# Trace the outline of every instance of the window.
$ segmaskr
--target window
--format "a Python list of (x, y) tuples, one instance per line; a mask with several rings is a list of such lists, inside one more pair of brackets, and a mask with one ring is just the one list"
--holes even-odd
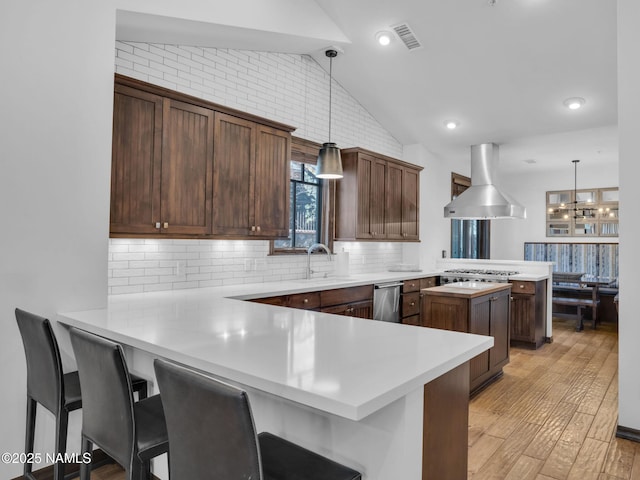
[(315, 177), (315, 164), (320, 145), (312, 142), (293, 137), (292, 142), (292, 152), (290, 166), (290, 192), (289, 235), (287, 239), (274, 240), (272, 244), (272, 253), (290, 253), (305, 252), (312, 244), (320, 242), (322, 237), (323, 185), (322, 181)]
[(290, 168), (291, 172), (290, 187), (289, 239), (274, 240), (274, 250), (287, 250), (306, 249), (313, 244), (320, 242), (320, 216), (322, 200), (321, 180), (315, 177), (315, 165), (295, 161), (291, 161)]
[[(490, 220), (468, 220), (452, 219), (451, 224), (451, 258), (489, 259), (490, 255)], [(451, 182), (451, 189), (452, 199), (454, 199), (470, 186), (471, 182), (470, 178), (454, 173), (452, 173)]]

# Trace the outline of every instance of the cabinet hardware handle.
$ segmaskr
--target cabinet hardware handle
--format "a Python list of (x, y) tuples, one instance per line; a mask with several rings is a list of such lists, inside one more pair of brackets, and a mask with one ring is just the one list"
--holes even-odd
[(490, 301), (494, 301), (498, 300), (498, 297), (494, 297), (496, 296), (492, 297), (491, 296)]
[(415, 302), (411, 302), (410, 305), (411, 306), (415, 306)]
[(256, 231), (256, 227), (254, 226), (252, 226), (251, 229), (252, 232), (255, 232)]
[(256, 228), (259, 233), (261, 231), (261, 227), (259, 226), (256, 227)]
[(519, 288), (523, 289), (525, 286), (521, 284), (519, 287)]
[(415, 283), (411, 283), (411, 287), (415, 287)]
[(158, 229), (162, 228), (161, 227), (161, 223), (160, 222), (156, 222), (155, 224), (155, 228)]
[(306, 297), (303, 301), (304, 304), (305, 302), (305, 304), (309, 302), (309, 301)]
[(163, 228), (167, 229), (169, 226), (168, 222), (164, 222), (163, 224)]

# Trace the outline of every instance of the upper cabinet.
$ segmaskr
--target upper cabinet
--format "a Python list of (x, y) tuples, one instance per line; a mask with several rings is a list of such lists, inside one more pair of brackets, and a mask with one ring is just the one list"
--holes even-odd
[(373, 240), (396, 241), (419, 241), (419, 174), (423, 168), (359, 148), (341, 150), (344, 177), (335, 183), (335, 206), (334, 210), (335, 220), (335, 240)]
[(214, 218), (213, 233), (219, 235), (250, 237), (286, 237), (288, 233), (289, 211), (289, 167), (290, 135), (285, 132), (226, 114), (216, 112), (215, 123), (214, 184)]
[(110, 236), (164, 236), (180, 238), (197, 237), (274, 238), (288, 235), (290, 133), (293, 128), (129, 78), (116, 75), (114, 98)]

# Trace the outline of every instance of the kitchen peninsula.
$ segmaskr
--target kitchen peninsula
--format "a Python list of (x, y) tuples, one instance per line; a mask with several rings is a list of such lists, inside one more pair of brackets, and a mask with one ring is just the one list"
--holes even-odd
[[(491, 337), (410, 326), (248, 302), (228, 297), (251, 296), (252, 285), (113, 296), (105, 309), (59, 314), (60, 324), (81, 328), (124, 344), (131, 370), (153, 379), (152, 358), (162, 357), (193, 366), (240, 385), (249, 392), (258, 431), (271, 431), (360, 471), (367, 480), (381, 480), (393, 478), (422, 479), (446, 479), (465, 478), (467, 466), (467, 429), (469, 361), (494, 345)], [(283, 283), (279, 285), (256, 285), (253, 295), (334, 288), (336, 280)], [(155, 475), (166, 479), (166, 463), (161, 461), (155, 463)]]

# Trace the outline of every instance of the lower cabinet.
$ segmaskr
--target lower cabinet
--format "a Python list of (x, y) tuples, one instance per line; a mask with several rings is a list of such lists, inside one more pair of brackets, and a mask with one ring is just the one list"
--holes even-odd
[(494, 337), (494, 347), (470, 360), (470, 393), (475, 393), (502, 374), (502, 367), (509, 362), (510, 328), (510, 288), (500, 290), (482, 295), (453, 295), (423, 292), (422, 305), (422, 326), (490, 336)]
[(421, 299), (423, 295), (419, 290), (436, 286), (438, 282), (439, 277), (434, 276), (407, 280), (403, 281), (400, 309), (401, 324), (415, 325), (419, 326), (422, 324), (421, 319)]
[(547, 291), (546, 280), (539, 281), (512, 281), (511, 332), (511, 345), (524, 346), (534, 348), (538, 348), (545, 342), (546, 305)]
[(261, 303), (286, 307), (318, 311), (335, 314), (368, 319), (373, 319), (373, 285), (361, 286), (285, 295), (253, 299), (251, 301)]
[(254, 302), (299, 309), (312, 310), (319, 310), (320, 306), (320, 292), (310, 292), (306, 293), (284, 295), (262, 298), (252, 300)]
[(320, 291), (321, 312), (369, 319), (373, 319), (373, 285), (361, 286)]

